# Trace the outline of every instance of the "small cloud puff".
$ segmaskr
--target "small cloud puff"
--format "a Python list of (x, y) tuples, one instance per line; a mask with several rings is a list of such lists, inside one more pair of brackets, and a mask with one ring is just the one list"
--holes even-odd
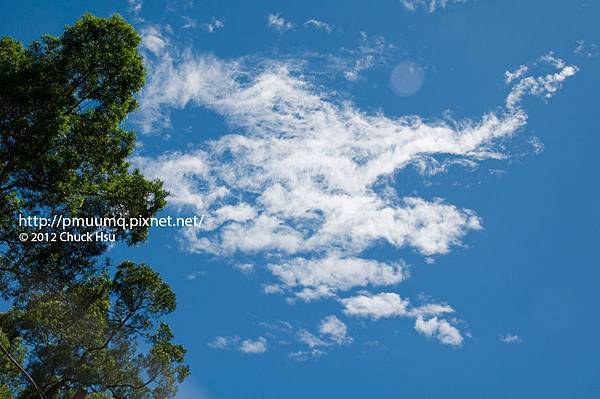
[(236, 336), (218, 336), (208, 343), (208, 346), (213, 349), (222, 350), (234, 349), (245, 354), (261, 354), (267, 351), (268, 348), (266, 339), (260, 335), (256, 340), (248, 339), (240, 340), (240, 337)]
[(348, 335), (346, 324), (334, 315), (330, 315), (322, 319), (319, 325), (319, 333), (316, 335), (304, 329), (299, 330), (296, 335), (296, 339), (307, 346), (308, 350), (301, 350), (290, 353), (290, 358), (297, 361), (304, 361), (311, 357), (321, 357), (327, 353), (320, 348), (347, 345), (353, 342), (353, 338)]
[(292, 29), (293, 25), (292, 22), (286, 20), (278, 13), (276, 14), (269, 14), (267, 21), (268, 21), (267, 26), (277, 31), (282, 32)]
[(256, 340), (252, 340), (248, 339), (242, 341), (238, 349), (241, 352), (247, 354), (259, 354), (263, 353), (267, 351), (267, 341), (264, 337), (260, 337)]
[(506, 334), (501, 334), (499, 337), (500, 341), (506, 344), (510, 344), (521, 343), (522, 339), (519, 335), (515, 334), (508, 333)]
[(304, 23), (304, 26), (307, 27), (313, 28), (317, 30), (321, 30), (330, 33), (332, 32), (332, 28), (328, 23), (318, 20), (314, 19), (310, 19)]
[(448, 3), (463, 3), (467, 0), (400, 0), (401, 5), (406, 9), (410, 11), (414, 11), (421, 6), (426, 12), (431, 13), (435, 12), (438, 8), (442, 9), (446, 7)]
[(224, 22), (213, 17), (209, 23), (204, 24), (204, 27), (207, 32), (211, 33), (218, 29), (224, 28), (225, 25)]

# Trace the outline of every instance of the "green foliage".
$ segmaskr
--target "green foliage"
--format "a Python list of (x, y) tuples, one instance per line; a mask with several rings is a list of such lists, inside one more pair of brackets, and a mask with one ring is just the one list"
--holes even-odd
[[(15, 225), (16, 214), (61, 214), (65, 217), (149, 217), (164, 206), (166, 194), (158, 181), (148, 181), (137, 171), (130, 172), (126, 159), (134, 147), (135, 134), (120, 128), (120, 122), (137, 106), (133, 94), (142, 87), (144, 80), (143, 64), (136, 49), (140, 39), (132, 27), (119, 16), (106, 19), (86, 15), (73, 26), (67, 27), (61, 38), (47, 36), (25, 48), (13, 39), (4, 37), (0, 41), (0, 219), (2, 228), (0, 235), (1, 242), (20, 247), (12, 252), (14, 259), (4, 257), (0, 262), (0, 268), (9, 271), (12, 281), (7, 281), (7, 275), (0, 279), (0, 293), (14, 296), (50, 282), (69, 281), (90, 267), (90, 257), (101, 255), (106, 246), (100, 242), (68, 244), (20, 245), (17, 236), (22, 230)], [(114, 227), (110, 233), (116, 233), (118, 239), (136, 243), (147, 238), (147, 227), (127, 230)], [(69, 267), (55, 268), (56, 258), (70, 258)], [(85, 233), (86, 229), (72, 229), (76, 232)]]
[[(15, 308), (4, 316), (4, 324), (21, 337), (27, 345), (42, 345), (36, 354), (36, 361), (30, 364), (30, 373), (36, 381), (45, 381), (40, 384), (49, 397), (57, 396), (61, 390), (69, 393), (82, 386), (94, 391), (121, 398), (163, 398), (172, 397), (176, 391), (176, 384), (187, 376), (187, 368), (181, 365), (185, 351), (181, 346), (172, 343), (173, 336), (168, 326), (162, 323), (155, 325), (156, 318), (175, 309), (175, 297), (172, 291), (149, 266), (125, 262), (118, 266), (114, 279), (105, 274), (97, 276), (73, 286), (63, 292), (46, 293), (37, 296), (21, 308)], [(140, 344), (151, 346), (147, 354), (139, 354), (136, 350)]]
[[(0, 399), (13, 399), (11, 392), (16, 390), (22, 376), (6, 356), (0, 356)], [(11, 340), (0, 325), (0, 345), (7, 349), (17, 361), (22, 362), (25, 356), (26, 351), (22, 343), (22, 338), (17, 336)]]
[[(137, 105), (133, 96), (144, 84), (143, 64), (137, 49), (140, 39), (134, 29), (118, 15), (105, 19), (86, 14), (58, 38), (47, 35), (26, 47), (8, 36), (0, 39), (0, 294), (12, 304), (12, 309), (0, 316), (0, 343), (23, 365), (48, 398), (72, 398), (79, 389), (89, 393), (88, 398), (169, 398), (175, 395), (177, 384), (187, 376), (189, 370), (182, 364), (186, 350), (174, 343), (170, 328), (158, 319), (175, 309), (175, 295), (159, 275), (146, 265), (124, 262), (115, 268), (97, 261), (107, 248), (103, 242), (20, 242), (18, 233), (31, 232), (32, 228), (18, 225), (18, 216), (60, 214), (64, 217), (151, 217), (164, 206), (166, 194), (160, 181), (148, 181), (126, 161), (135, 146), (135, 134), (120, 127), (124, 119)], [(0, 353), (0, 399), (40, 397), (22, 373)], [(130, 229), (111, 227), (106, 230), (128, 244), (135, 244), (147, 238), (147, 226)], [(70, 232), (80, 234), (94, 229), (71, 226)]]

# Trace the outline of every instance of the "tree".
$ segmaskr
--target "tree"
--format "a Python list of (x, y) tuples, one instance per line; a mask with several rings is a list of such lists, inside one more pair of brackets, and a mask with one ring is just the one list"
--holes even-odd
[[(160, 181), (145, 179), (138, 170), (132, 170), (127, 160), (135, 145), (135, 133), (121, 128), (122, 120), (137, 107), (134, 95), (144, 84), (144, 67), (137, 49), (140, 39), (134, 29), (119, 15), (106, 19), (86, 14), (59, 37), (45, 36), (26, 47), (8, 36), (0, 39), (0, 295), (13, 307), (0, 316), (0, 344), (13, 359), (0, 352), (0, 397), (33, 398), (71, 398), (78, 395), (100, 398), (168, 398), (175, 394), (176, 385), (188, 375), (188, 368), (182, 364), (185, 350), (172, 342), (173, 333), (159, 318), (175, 309), (175, 294), (148, 265), (125, 262), (117, 266), (100, 260), (107, 248), (104, 242), (25, 241), (18, 239), (21, 233), (32, 234), (34, 227), (19, 225), (19, 217), (33, 215), (48, 217), (61, 214), (63, 218), (124, 217), (152, 217), (165, 205), (166, 194)], [(131, 245), (147, 239), (148, 228), (144, 226), (133, 228), (110, 226), (102, 230)], [(98, 231), (97, 227), (72, 226), (65, 230), (76, 235)], [(49, 233), (66, 231), (56, 227), (43, 230)]]

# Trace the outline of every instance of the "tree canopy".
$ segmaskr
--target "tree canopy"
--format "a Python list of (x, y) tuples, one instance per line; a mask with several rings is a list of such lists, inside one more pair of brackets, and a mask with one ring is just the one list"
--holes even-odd
[[(94, 398), (169, 398), (175, 395), (177, 384), (187, 376), (188, 370), (183, 363), (185, 349), (173, 343), (173, 335), (168, 325), (160, 321), (162, 316), (173, 311), (176, 304), (174, 292), (150, 266), (125, 261), (117, 266), (102, 257), (107, 248), (105, 242), (21, 241), (18, 234), (32, 232), (34, 227), (18, 226), (19, 215), (78, 217), (152, 217), (165, 205), (166, 194), (160, 181), (146, 179), (126, 161), (135, 146), (135, 133), (121, 127), (124, 118), (138, 106), (133, 95), (144, 85), (144, 66), (137, 49), (140, 37), (122, 17), (101, 18), (86, 14), (58, 37), (46, 35), (26, 47), (10, 36), (0, 39), (0, 294), (10, 308), (0, 318), (0, 398), (72, 398), (76, 396)], [(148, 227), (129, 228), (113, 226), (103, 228), (122, 242), (134, 244), (147, 239)], [(94, 227), (70, 226), (67, 231), (79, 234), (96, 231)], [(59, 231), (57, 226), (44, 231)]]

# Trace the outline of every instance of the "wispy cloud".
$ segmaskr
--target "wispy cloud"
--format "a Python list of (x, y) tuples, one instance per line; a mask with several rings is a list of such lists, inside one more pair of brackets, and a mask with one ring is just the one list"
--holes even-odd
[(310, 358), (318, 358), (326, 354), (324, 351), (316, 348), (312, 348), (314, 349), (306, 350), (302, 350), (294, 351), (289, 354), (289, 358), (296, 361), (301, 362), (308, 360)]
[(303, 344), (307, 346), (307, 349), (291, 352), (289, 357), (295, 360), (303, 361), (310, 357), (320, 357), (326, 354), (324, 349), (328, 347), (347, 345), (353, 342), (353, 338), (348, 335), (347, 325), (334, 315), (330, 315), (322, 319), (319, 325), (318, 335), (310, 332), (304, 329), (299, 330), (296, 335), (296, 339)]
[(204, 24), (204, 27), (207, 32), (211, 33), (219, 29), (221, 29), (225, 27), (225, 23), (222, 21), (213, 17), (209, 23)]
[(163, 33), (159, 27), (155, 25), (148, 25), (141, 30), (142, 46), (145, 49), (149, 51), (156, 56), (160, 56), (165, 48), (166, 48), (169, 42), (167, 38)]
[(293, 22), (288, 21), (284, 18), (278, 13), (276, 14), (269, 14), (267, 21), (267, 25), (268, 27), (277, 31), (282, 32), (289, 30), (293, 28)]
[(590, 59), (597, 58), (600, 54), (600, 45), (593, 43), (588, 43), (582, 39), (576, 41), (576, 46), (574, 50), (574, 54)]
[(231, 347), (236, 345), (239, 341), (239, 337), (235, 336), (216, 336), (212, 341), (207, 344), (210, 348), (214, 349), (218, 349), (222, 350), (231, 348)]
[(378, 64), (385, 64), (390, 56), (394, 51), (395, 47), (387, 42), (384, 37), (380, 36), (371, 37), (364, 32), (360, 32), (360, 39), (358, 47), (354, 49), (343, 49), (341, 56), (337, 55), (330, 55), (329, 61), (335, 69), (343, 71), (344, 77), (350, 81), (355, 81), (360, 80), (364, 72), (372, 68)]
[(297, 339), (301, 342), (306, 345), (311, 349), (317, 347), (323, 347), (328, 345), (324, 340), (306, 330), (302, 329), (297, 334)]
[(507, 344), (511, 344), (520, 343), (522, 342), (522, 338), (518, 335), (516, 334), (508, 333), (506, 334), (501, 334), (499, 337), (500, 341)]
[[(448, 253), (453, 247), (461, 245), (466, 234), (482, 228), (482, 221), (473, 210), (462, 209), (439, 198), (399, 197), (395, 190), (397, 174), (414, 164), (425, 174), (439, 173), (449, 164), (467, 164), (505, 157), (501, 144), (525, 126), (528, 117), (520, 102), (527, 94), (549, 99), (577, 69), (551, 54), (542, 57), (509, 82), (510, 86), (504, 105), (476, 119), (426, 121), (416, 116), (393, 117), (363, 111), (349, 101), (337, 102), (333, 93), (311, 81), (284, 61), (271, 60), (250, 64), (242, 60), (225, 60), (209, 55), (194, 55), (189, 51), (170, 51), (168, 45), (148, 45), (156, 60), (150, 59), (148, 84), (141, 95), (138, 121), (145, 132), (169, 124), (169, 109), (200, 105), (219, 114), (239, 133), (226, 135), (217, 140), (204, 142), (195, 150), (167, 153), (155, 158), (137, 157), (132, 160), (149, 177), (161, 178), (170, 192), (170, 205), (177, 209), (191, 208), (209, 214), (201, 230), (187, 230), (184, 237), (186, 250), (220, 255), (247, 254), (263, 256), (276, 280), (269, 290), (292, 293), (297, 299), (312, 300), (321, 297), (339, 297), (352, 288), (396, 285), (409, 276), (404, 263), (370, 259), (366, 250), (385, 244), (397, 250), (411, 248), (427, 257)], [(416, 331), (449, 344), (461, 343), (451, 323), (436, 316), (444, 309), (432, 304), (428, 313), (416, 313), (418, 308), (405, 309), (406, 316), (414, 318)], [(356, 296), (342, 300), (348, 315), (365, 316), (349, 309), (356, 309)], [(401, 307), (390, 310), (386, 317), (403, 316)], [(532, 75), (543, 67), (550, 71), (541, 75)], [(364, 303), (378, 296), (362, 298)]]
[(139, 14), (141, 13), (143, 5), (143, 1), (141, 0), (127, 0), (127, 1), (129, 8), (129, 12), (135, 16), (133, 17), (139, 18)]
[(529, 143), (531, 146), (534, 154), (538, 155), (542, 153), (544, 151), (545, 147), (544, 143), (541, 142), (540, 138), (536, 136), (532, 136), (529, 141)]
[(241, 340), (239, 336), (218, 336), (208, 343), (208, 346), (213, 349), (221, 350), (234, 349), (245, 354), (262, 354), (268, 350), (267, 341), (265, 337), (259, 336), (256, 340), (248, 339)]
[(190, 280), (194, 280), (198, 278), (198, 277), (205, 276), (206, 274), (206, 272), (200, 271), (197, 271), (189, 273), (186, 275), (186, 279)]
[(249, 274), (253, 272), (255, 270), (255, 266), (253, 264), (247, 263), (237, 263), (239, 264), (234, 264), (234, 267), (241, 272), (245, 274)]
[(404, 5), (404, 8), (410, 11), (415, 11), (420, 8), (425, 10), (426, 12), (431, 13), (435, 12), (437, 9), (444, 8), (451, 3), (463, 3), (467, 0), (400, 0), (400, 4)]
[(326, 22), (314, 19), (309, 19), (311, 20), (307, 20), (304, 24), (305, 27), (313, 28), (313, 29), (325, 31), (325, 32), (330, 33), (332, 32), (332, 27), (327, 23)]

